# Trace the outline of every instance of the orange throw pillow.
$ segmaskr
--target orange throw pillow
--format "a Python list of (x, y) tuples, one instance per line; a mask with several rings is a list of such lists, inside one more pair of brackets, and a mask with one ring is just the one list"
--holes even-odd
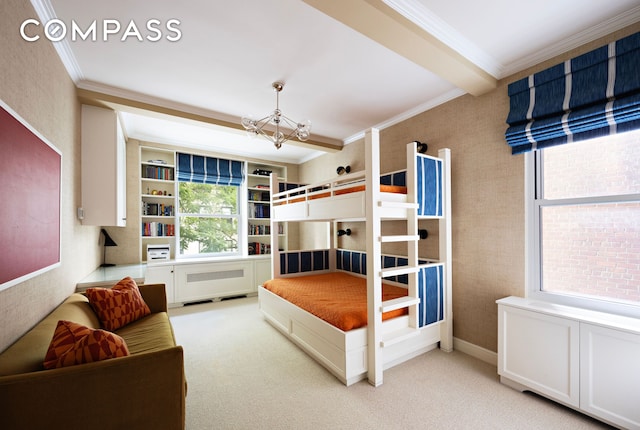
[(46, 369), (51, 369), (104, 360), (112, 358), (128, 356), (129, 352), (126, 344), (123, 338), (113, 333), (99, 329), (92, 329), (74, 322), (59, 320), (43, 364)]
[(126, 277), (120, 281), (112, 288), (88, 288), (85, 293), (92, 307), (96, 313), (102, 325), (106, 330), (113, 331), (150, 314), (150, 309), (144, 301), (136, 283), (132, 278)]

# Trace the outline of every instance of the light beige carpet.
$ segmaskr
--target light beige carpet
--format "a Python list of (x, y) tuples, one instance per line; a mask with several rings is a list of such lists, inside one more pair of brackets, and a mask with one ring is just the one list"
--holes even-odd
[(265, 321), (260, 313), (256, 296), (171, 309), (170, 314), (178, 343), (184, 347), (186, 376), (188, 381), (187, 412), (187, 430), (214, 429), (585, 429), (608, 428), (604, 424), (545, 399), (526, 393), (520, 393), (499, 383), (495, 367), (460, 352), (445, 353), (435, 350), (386, 371), (383, 385), (375, 389), (365, 381), (347, 387)]

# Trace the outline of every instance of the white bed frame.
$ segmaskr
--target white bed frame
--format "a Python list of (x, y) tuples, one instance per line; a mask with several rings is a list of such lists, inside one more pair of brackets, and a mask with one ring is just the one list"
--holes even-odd
[[(382, 193), (379, 186), (380, 176), (379, 137), (378, 130), (372, 129), (365, 134), (366, 171), (341, 176), (333, 180), (282, 192), (272, 192), (272, 240), (278, 241), (276, 223), (287, 221), (307, 221), (366, 220), (366, 246), (368, 323), (366, 327), (345, 332), (274, 294), (260, 286), (258, 290), (260, 308), (266, 320), (324, 366), (347, 386), (365, 378), (374, 386), (382, 385), (382, 371), (437, 347), (449, 352), (453, 349), (451, 303), (451, 220), (450, 181), (450, 154), (448, 149), (439, 151), (439, 159), (443, 162), (442, 215), (433, 218), (439, 219), (439, 258), (437, 263), (444, 266), (444, 320), (422, 327), (418, 327), (417, 273), (420, 269), (417, 252), (418, 228), (417, 203), (417, 173), (415, 144), (407, 144), (407, 194)], [(409, 267), (381, 269), (381, 242), (408, 242)], [(382, 277), (409, 274), (408, 297), (382, 303)], [(385, 237), (381, 236), (381, 221), (388, 219), (407, 219), (407, 235)], [(382, 312), (407, 307), (410, 314), (382, 322)], [(278, 248), (272, 246), (273, 277), (288, 276), (281, 274)], [(366, 186), (366, 190), (337, 195), (340, 190), (351, 187), (358, 181)], [(276, 178), (272, 174), (271, 191), (280, 189)], [(320, 193), (330, 193), (332, 197), (311, 198)], [(330, 256), (331, 270), (335, 270), (335, 258)]]
[[(260, 286), (258, 290), (260, 308), (268, 322), (320, 363), (347, 386), (367, 378), (367, 327), (346, 331), (339, 329)], [(402, 340), (394, 339), (395, 343), (383, 349), (383, 369), (387, 369), (435, 348), (440, 338), (440, 324), (433, 324), (422, 329), (418, 336)], [(383, 334), (392, 333), (407, 326), (408, 315), (383, 322)]]
[[(273, 197), (272, 218), (279, 221), (297, 221), (304, 220), (308, 221), (337, 220), (364, 220), (366, 216), (366, 198), (365, 191), (350, 192), (345, 194), (336, 194), (341, 191), (364, 183), (365, 172), (361, 171), (341, 176), (330, 181), (317, 183), (278, 193), (274, 193)], [(403, 208), (390, 205), (380, 207), (380, 215), (382, 219), (406, 219), (406, 212)], [(394, 203), (407, 203), (407, 194), (385, 192), (380, 194), (385, 202)], [(319, 198), (313, 198), (329, 192), (330, 196)], [(320, 187), (323, 189), (316, 191), (308, 191)], [(305, 191), (305, 194), (297, 194), (301, 191)]]

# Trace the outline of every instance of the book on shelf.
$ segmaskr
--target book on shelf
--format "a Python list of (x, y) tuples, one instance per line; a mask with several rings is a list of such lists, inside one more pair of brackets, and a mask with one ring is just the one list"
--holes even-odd
[(147, 237), (175, 236), (175, 225), (156, 222), (142, 222), (142, 236)]
[(143, 201), (141, 210), (143, 216), (174, 216), (174, 206), (172, 205), (160, 203), (155, 203), (147, 202)]
[[(249, 224), (249, 230), (248, 235), (271, 235), (271, 225)], [(278, 224), (277, 228), (280, 235), (284, 234), (284, 227), (282, 224)]]
[(258, 201), (269, 202), (270, 200), (270, 194), (269, 192), (253, 190), (248, 190), (248, 200), (253, 201)]
[(174, 168), (169, 167), (150, 166), (148, 165), (143, 167), (143, 179), (173, 180), (174, 180)]
[(271, 252), (271, 245), (268, 243), (253, 242), (249, 242), (248, 247), (248, 255), (263, 255), (270, 254)]
[(268, 235), (271, 233), (271, 229), (270, 225), (249, 224), (249, 234), (252, 235)]
[(249, 218), (270, 218), (270, 206), (268, 202), (262, 203), (257, 203), (253, 202), (249, 204)]

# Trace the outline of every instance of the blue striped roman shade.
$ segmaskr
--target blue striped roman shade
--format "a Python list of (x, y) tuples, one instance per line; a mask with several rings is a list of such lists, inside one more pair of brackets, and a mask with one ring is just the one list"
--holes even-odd
[(507, 120), (509, 127), (504, 135), (514, 154), (556, 145), (628, 131), (640, 128), (640, 33), (637, 33), (515, 82), (509, 85), (510, 111)]
[(230, 185), (239, 186), (243, 183), (244, 175), (243, 163), (239, 161), (216, 158), (182, 153), (177, 153), (178, 160), (177, 173), (178, 181), (183, 182), (190, 182), (223, 185)]

